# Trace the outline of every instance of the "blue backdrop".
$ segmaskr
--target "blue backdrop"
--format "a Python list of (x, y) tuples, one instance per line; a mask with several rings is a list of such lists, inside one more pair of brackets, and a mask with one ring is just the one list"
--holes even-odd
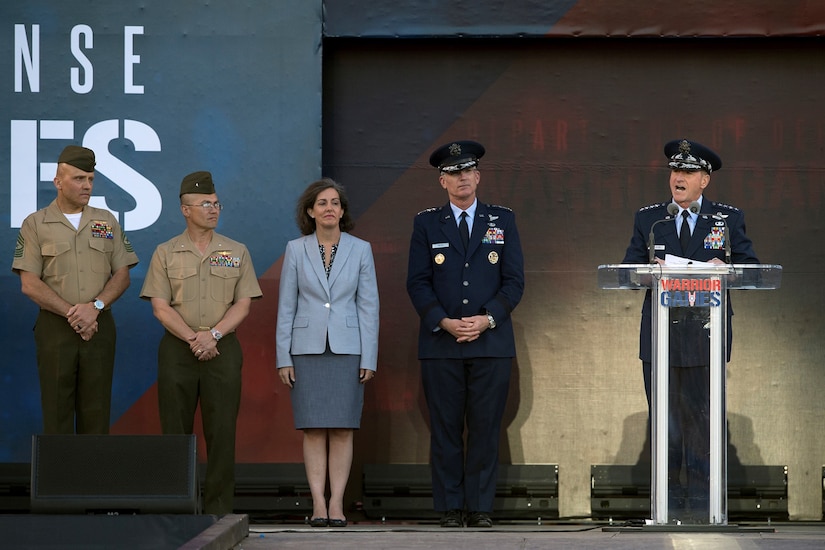
[(320, 176), (321, 60), (321, 0), (203, 2), (152, 0), (136, 3), (53, 0), (38, 2), (5, 2), (0, 5), (0, 142), (0, 220), (7, 270), (0, 270), (1, 318), (0, 344), (8, 360), (3, 362), (0, 383), (0, 462), (29, 461), (31, 434), (42, 430), (32, 328), (38, 308), (20, 293), (19, 278), (9, 270), (20, 223), (27, 214), (46, 205), (56, 196), (53, 182), (55, 160), (64, 146), (73, 143), (91, 147), (98, 155), (93, 204), (111, 209), (118, 217), (142, 261), (132, 272), (132, 285), (114, 307), (119, 337), (113, 396), (113, 424), (156, 381), (156, 346), (161, 330), (148, 305), (137, 297), (154, 247), (184, 229), (177, 194), (182, 176), (197, 169), (212, 171), (221, 201), (226, 205), (218, 231), (247, 243), (259, 276), (279, 258), (287, 240), (297, 235), (293, 218), (294, 199), (308, 182)]

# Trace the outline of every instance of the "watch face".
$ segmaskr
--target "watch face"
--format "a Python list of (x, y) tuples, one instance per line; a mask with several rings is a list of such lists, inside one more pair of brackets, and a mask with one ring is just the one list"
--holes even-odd
[(104, 303), (100, 300), (95, 300), (93, 305), (94, 305), (95, 308), (99, 310), (103, 310), (104, 308)]

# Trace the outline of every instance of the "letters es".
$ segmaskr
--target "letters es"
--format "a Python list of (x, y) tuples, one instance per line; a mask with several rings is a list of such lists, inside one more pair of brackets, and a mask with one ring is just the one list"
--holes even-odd
[[(82, 136), (82, 144), (94, 150), (96, 155), (96, 171), (106, 177), (135, 200), (135, 209), (120, 213), (110, 208), (104, 196), (92, 196), (89, 205), (109, 210), (117, 217), (126, 232), (148, 228), (160, 217), (162, 206), (161, 195), (153, 183), (127, 164), (109, 152), (109, 143), (114, 140), (123, 139), (130, 141), (136, 151), (161, 151), (160, 138), (151, 127), (141, 121), (111, 119), (94, 123)], [(10, 227), (19, 228), (27, 215), (43, 206), (37, 204), (38, 183), (52, 180), (56, 171), (56, 162), (38, 162), (38, 144), (40, 140), (75, 140), (75, 123), (71, 120), (10, 120), (10, 127), (10, 186)], [(24, 90), (24, 78), (31, 93), (40, 93), (40, 25), (31, 25), (31, 37), (27, 32), (25, 24), (14, 24), (14, 91), (21, 94)], [(92, 91), (94, 84), (94, 67), (85, 52), (94, 47), (94, 37), (91, 26), (80, 24), (72, 27), (70, 35), (70, 51), (79, 65), (70, 69), (70, 82), (72, 90), (78, 94), (86, 94)], [(124, 94), (144, 94), (144, 86), (134, 83), (134, 66), (140, 63), (140, 56), (134, 53), (134, 38), (144, 32), (143, 26), (124, 26), (123, 68)]]

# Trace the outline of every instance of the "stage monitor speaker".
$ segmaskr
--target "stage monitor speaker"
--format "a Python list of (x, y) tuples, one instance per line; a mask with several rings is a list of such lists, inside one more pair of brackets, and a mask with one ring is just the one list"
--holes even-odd
[(197, 474), (196, 444), (195, 435), (33, 435), (31, 478), (31, 511), (37, 513), (73, 513), (77, 514), (100, 513), (170, 513), (199, 514), (199, 490)]
[[(727, 484), (728, 518), (732, 520), (762, 520), (766, 518), (788, 520), (787, 466), (757, 465), (729, 465)], [(650, 464), (636, 464), (632, 465), (591, 465), (591, 516), (595, 519), (642, 519), (650, 517)]]
[(441, 515), (433, 509), (431, 470), (429, 464), (365, 464), (362, 471), (363, 493), (363, 510), (367, 518), (398, 519), (437, 520)]
[[(244, 513), (254, 516), (306, 517), (312, 514), (313, 505), (304, 463), (236, 463), (235, 468), (235, 488), (233, 509), (235, 513)], [(202, 483), (205, 479), (205, 471), (201, 467), (200, 472)]]
[(31, 463), (0, 463), (0, 514), (13, 513), (29, 512), (30, 506), (30, 493)]
[[(363, 508), (366, 515), (372, 518), (421, 519), (436, 519), (441, 515), (433, 510), (431, 469), (429, 464), (368, 464), (363, 466)], [(499, 468), (497, 485), (492, 514), (495, 519), (514, 520), (558, 519), (558, 464), (535, 464), (517, 465), (501, 464)]]

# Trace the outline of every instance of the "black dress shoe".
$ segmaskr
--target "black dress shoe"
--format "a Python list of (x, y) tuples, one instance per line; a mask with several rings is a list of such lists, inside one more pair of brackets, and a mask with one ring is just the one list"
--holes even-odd
[(471, 512), (468, 517), (467, 526), (469, 527), (488, 528), (492, 527), (492, 521), (488, 513), (482, 512)]
[(348, 523), (346, 519), (329, 519), (328, 523), (329, 527), (333, 527), (337, 528), (346, 527)]
[(450, 510), (444, 513), (440, 521), (440, 526), (444, 528), (460, 528), (464, 526), (463, 521), (462, 514), (461, 510), (455, 509), (454, 510)]
[(327, 527), (330, 522), (327, 518), (321, 517), (316, 517), (310, 519), (308, 523), (312, 527)]

